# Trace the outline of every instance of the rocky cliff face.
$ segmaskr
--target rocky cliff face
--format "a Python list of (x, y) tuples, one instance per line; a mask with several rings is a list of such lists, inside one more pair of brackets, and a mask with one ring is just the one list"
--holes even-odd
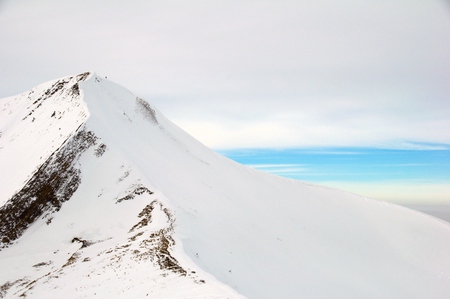
[[(21, 189), (17, 192), (0, 207), (0, 250), (18, 238), (28, 226), (41, 216), (51, 221), (51, 213), (59, 210), (63, 202), (69, 199), (75, 191), (80, 183), (80, 171), (76, 165), (76, 161), (83, 152), (89, 147), (95, 145), (96, 139), (94, 132), (86, 132), (81, 124), (62, 144), (60, 148), (56, 149), (50, 156), (31, 176)], [(72, 77), (64, 78), (56, 81), (43, 91), (38, 94), (33, 90), (21, 96), (29, 101), (26, 114), (20, 121), (24, 122), (31, 119), (31, 123), (36, 122), (36, 117), (43, 118), (40, 109), (46, 101), (60, 101), (75, 102), (80, 101), (79, 83), (87, 79), (90, 74), (89, 72)], [(49, 118), (62, 118), (63, 112), (58, 111), (58, 116), (55, 109)], [(33, 151), (33, 144), (29, 144), (29, 151)], [(60, 105), (53, 105), (56, 110)]]
[[(76, 134), (72, 137), (45, 162), (33, 175), (23, 188), (18, 192), (0, 208), (0, 248), (6, 246), (21, 236), (25, 229), (40, 217), (47, 220), (47, 224), (51, 222), (52, 218), (51, 214), (60, 210), (63, 202), (69, 200), (78, 187), (81, 181), (81, 172), (77, 165), (77, 161), (82, 153), (88, 148), (96, 145), (97, 138), (93, 132), (87, 131), (81, 127)], [(100, 151), (101, 147), (97, 149)]]
[(1, 205), (18, 193), (44, 163), (74, 136), (87, 119), (89, 114), (84, 102), (79, 85), (89, 77), (91, 73), (85, 73), (78, 75), (60, 79), (36, 87), (29, 91), (15, 97), (4, 99), (0, 102), (0, 112), (2, 116), (0, 120), (0, 164), (10, 171), (0, 172), (0, 179), (4, 184), (0, 200)]

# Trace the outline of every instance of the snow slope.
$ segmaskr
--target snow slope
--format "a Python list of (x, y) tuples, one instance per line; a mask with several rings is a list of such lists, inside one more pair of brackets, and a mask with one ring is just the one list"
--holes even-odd
[(38, 166), (48, 159), (51, 154), (62, 145), (62, 143), (76, 131), (79, 126), (85, 122), (88, 117), (89, 113), (85, 103), (79, 95), (78, 80), (83, 80), (89, 74), (80, 74), (80, 75), (68, 78), (64, 78), (42, 84), (19, 96), (2, 99), (0, 103), (0, 111), (1, 115), (0, 122), (0, 161), (2, 169), (15, 170), (13, 175), (8, 171), (0, 171), (0, 178), (2, 186), (0, 205), (15, 194), (31, 176)]
[(450, 226), (443, 221), (394, 205), (371, 200), (346, 192), (273, 176), (238, 164), (208, 149), (165, 118), (152, 106), (123, 88), (94, 74), (81, 74), (45, 84), (19, 96), (0, 100), (0, 163), (1, 170), (0, 211), (3, 248), (0, 253), (0, 298), (16, 298), (23, 294), (28, 298), (77, 298), (97, 296), (103, 298), (174, 298), (342, 298), (450, 298)]

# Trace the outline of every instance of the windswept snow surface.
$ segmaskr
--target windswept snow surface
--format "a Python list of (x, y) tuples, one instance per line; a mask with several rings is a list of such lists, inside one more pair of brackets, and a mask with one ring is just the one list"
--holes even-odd
[[(33, 121), (24, 118), (33, 102), (29, 93), (1, 100), (0, 158), (1, 180), (0, 201), (7, 207), (11, 199), (52, 155), (57, 148), (65, 149), (78, 132), (90, 132), (95, 135), (95, 143), (77, 156), (72, 166), (80, 172), (80, 182), (72, 196), (46, 210), (14, 241), (0, 250), (0, 298), (17, 298), (23, 294), (28, 298), (79, 298), (97, 296), (101, 298), (179, 298), (384, 298), (450, 298), (450, 226), (443, 221), (391, 204), (375, 201), (342, 191), (278, 177), (240, 165), (208, 149), (169, 121), (152, 106), (125, 89), (92, 73), (82, 80), (75, 76), (66, 79), (60, 95), (44, 101)], [(63, 98), (75, 84), (79, 84), (79, 94)], [(55, 83), (34, 88), (37, 97)], [(54, 119), (53, 111), (64, 113), (64, 119)]]
[(6, 98), (0, 101), (0, 164), (2, 168), (0, 172), (1, 190), (0, 206), (17, 192), (30, 177), (33, 172), (57, 149), (61, 146), (63, 142), (75, 132), (79, 126), (85, 122), (89, 114), (86, 104), (81, 98), (78, 86), (78, 81), (86, 79), (87, 73), (76, 76), (65, 78), (42, 84), (18, 96)]

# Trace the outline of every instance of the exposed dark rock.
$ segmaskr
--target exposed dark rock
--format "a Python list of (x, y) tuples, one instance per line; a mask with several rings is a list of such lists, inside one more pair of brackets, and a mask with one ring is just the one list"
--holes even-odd
[(74, 95), (78, 96), (80, 93), (79, 86), (77, 82), (76, 84), (74, 84), (71, 88), (71, 93)]
[(158, 121), (156, 117), (156, 113), (155, 111), (148, 102), (142, 99), (137, 97), (136, 100), (136, 105), (137, 103), (136, 110), (139, 112), (144, 116), (144, 118), (155, 124), (158, 124)]
[(152, 220), (152, 212), (156, 204), (158, 204), (159, 203), (155, 200), (154, 200), (141, 211), (138, 216), (141, 220), (131, 228), (129, 232), (133, 232), (136, 229), (138, 229), (148, 225)]
[(100, 157), (105, 153), (106, 149), (107, 148), (105, 144), (101, 143), (103, 144), (101, 144), (95, 149), (94, 153), (96, 157)]
[(26, 228), (41, 216), (57, 211), (61, 208), (63, 202), (67, 201), (71, 197), (78, 187), (81, 181), (80, 175), (80, 171), (76, 166), (76, 162), (81, 154), (91, 146), (95, 145), (97, 138), (93, 132), (87, 131), (83, 128), (71, 138), (46, 161), (37, 171), (21, 190), (17, 193), (4, 205), (0, 209), (0, 250), (8, 244), (20, 237)]
[[(74, 97), (78, 97), (80, 94), (78, 82), (86, 80), (86, 78), (91, 74), (88, 72), (81, 74), (76, 76), (76, 81), (71, 87), (69, 84), (74, 77), (65, 78), (57, 81), (49, 88), (40, 95), (32, 104), (33, 107), (29, 107), (31, 110), (29, 114), (22, 119), (24, 120), (33, 114), (37, 108), (39, 108), (42, 104), (42, 102), (56, 94), (59, 95), (63, 94), (68, 95)], [(31, 91), (28, 96), (35, 92)]]
[(95, 243), (87, 240), (86, 240), (76, 237), (74, 238), (73, 238), (71, 242), (73, 243), (76, 242), (83, 244), (82, 245), (80, 249), (86, 248), (87, 247)]
[(139, 184), (132, 189), (130, 193), (125, 196), (118, 199), (117, 198), (116, 204), (121, 202), (123, 201), (130, 200), (134, 199), (136, 195), (140, 195), (144, 193), (149, 193), (147, 194), (152, 195), (153, 193), (152, 191), (145, 187)]

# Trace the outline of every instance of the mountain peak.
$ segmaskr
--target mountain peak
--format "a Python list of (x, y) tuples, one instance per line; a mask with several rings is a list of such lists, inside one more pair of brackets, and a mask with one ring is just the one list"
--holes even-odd
[(131, 298), (139, 297), (168, 298), (200, 297), (205, 298), (331, 298), (429, 298), (431, 289), (435, 298), (443, 298), (450, 293), (450, 226), (433, 218), (391, 204), (375, 201), (341, 191), (277, 177), (245, 167), (215, 153), (178, 128), (150, 104), (119, 85), (89, 72), (46, 83), (20, 95), (0, 100), (0, 165), (2, 186), (0, 193), (0, 268), (0, 298), (80, 297)]

